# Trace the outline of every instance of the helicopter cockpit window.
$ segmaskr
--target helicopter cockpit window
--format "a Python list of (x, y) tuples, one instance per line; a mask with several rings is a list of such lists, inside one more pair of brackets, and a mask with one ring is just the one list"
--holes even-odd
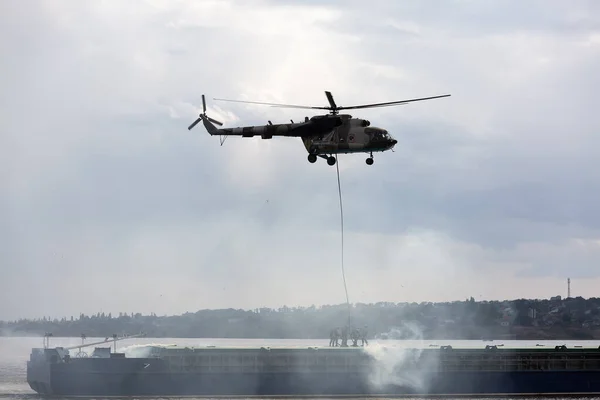
[(367, 127), (369, 128), (365, 128), (364, 132), (369, 135), (374, 139), (388, 139), (389, 135), (387, 131), (383, 129), (379, 128), (375, 128)]

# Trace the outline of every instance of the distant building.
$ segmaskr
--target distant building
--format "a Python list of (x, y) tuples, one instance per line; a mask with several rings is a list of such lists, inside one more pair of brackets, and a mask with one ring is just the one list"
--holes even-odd
[(552, 298), (551, 296), (550, 301), (561, 301), (562, 299), (563, 298), (559, 295), (553, 297)]
[(502, 326), (507, 327), (512, 326), (517, 316), (517, 312), (511, 307), (506, 307), (500, 310), (501, 316), (499, 323)]

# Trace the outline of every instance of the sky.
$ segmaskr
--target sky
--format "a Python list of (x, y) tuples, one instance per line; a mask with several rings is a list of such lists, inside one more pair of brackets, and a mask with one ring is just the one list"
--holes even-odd
[(344, 218), (343, 262), (351, 302), (405, 302), (539, 298), (567, 294), (567, 278), (571, 278), (572, 296), (595, 297), (600, 286), (600, 197), (598, 92), (600, 77), (600, 4), (594, 0), (400, 1), (205, 1), (111, 0), (94, 2), (5, 0), (0, 5), (0, 205), (0, 320), (110, 312), (175, 314), (207, 308), (244, 308), (343, 304), (341, 229), (336, 170), (322, 160), (312, 165), (299, 138), (228, 138), (223, 146), (200, 125), (187, 131), (201, 109), (201, 95), (206, 94), (209, 115), (230, 127), (301, 120), (313, 111), (213, 101), (220, 98), (326, 106), (325, 90), (331, 91), (339, 106), (448, 94), (452, 96), (398, 107), (357, 110), (351, 113), (389, 131), (398, 141), (395, 151), (375, 154), (373, 166), (365, 165), (365, 153), (339, 156)]

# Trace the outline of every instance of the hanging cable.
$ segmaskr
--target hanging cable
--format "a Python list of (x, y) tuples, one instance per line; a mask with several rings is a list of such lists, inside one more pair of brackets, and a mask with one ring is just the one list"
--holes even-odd
[(348, 310), (348, 322), (350, 325), (351, 309), (346, 281), (344, 265), (344, 221), (343, 210), (342, 197), (340, 176), (339, 169), (339, 163), (337, 154), (335, 155), (336, 161), (337, 178), (339, 199), (340, 211), (341, 233), (341, 268), (343, 280), (346, 299)]

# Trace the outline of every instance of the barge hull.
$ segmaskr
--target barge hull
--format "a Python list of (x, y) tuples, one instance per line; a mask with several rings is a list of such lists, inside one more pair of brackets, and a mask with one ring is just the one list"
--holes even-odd
[[(600, 371), (457, 371), (438, 373), (418, 380), (403, 378), (401, 374), (395, 377), (394, 383), (384, 381), (377, 385), (362, 373), (329, 373), (325, 372), (279, 373), (174, 373), (162, 370), (160, 365), (148, 370), (158, 363), (156, 359), (135, 359), (128, 365), (123, 365), (115, 371), (114, 362), (110, 370), (89, 370), (78, 368), (76, 364), (46, 364), (46, 369), (39, 365), (28, 368), (28, 381), (33, 390), (41, 394), (57, 396), (95, 396), (99, 397), (116, 396), (162, 396), (166, 397), (181, 396), (398, 396), (490, 396), (516, 395), (583, 394), (590, 395), (600, 393)], [(149, 365), (145, 371), (140, 371), (140, 366)]]
[(142, 346), (126, 357), (126, 353), (111, 353), (109, 348), (96, 348), (91, 356), (78, 352), (76, 358), (71, 358), (67, 348), (33, 349), (27, 365), (27, 381), (32, 389), (41, 395), (71, 397), (302, 397), (357, 397), (476, 396), (480, 397), (533, 396), (595, 396), (600, 394), (600, 349), (568, 349), (564, 346), (548, 349), (501, 349), (490, 345), (483, 349), (453, 349), (449, 346), (438, 349), (406, 349), (380, 348), (375, 349), (325, 348), (194, 348), (169, 346)]

